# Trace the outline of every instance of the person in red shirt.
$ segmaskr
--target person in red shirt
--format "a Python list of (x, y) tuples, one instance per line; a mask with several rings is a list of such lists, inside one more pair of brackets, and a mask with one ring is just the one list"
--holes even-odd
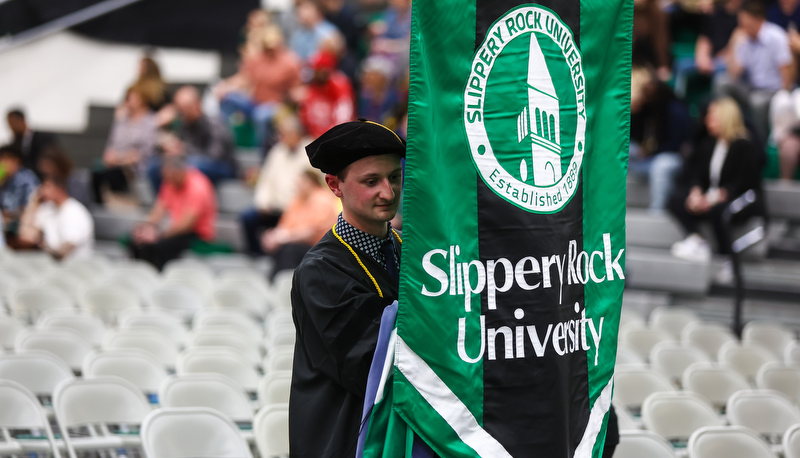
[(284, 38), (278, 26), (267, 26), (262, 33), (260, 50), (244, 54), (238, 73), (223, 81), (215, 87), (215, 92), (220, 101), (220, 110), (224, 119), (230, 121), (234, 113), (240, 113), (253, 123), (256, 144), (262, 147), (270, 132), (272, 119), (281, 105), (301, 83), (300, 75), (302, 66), (300, 58), (291, 50), (284, 45)]
[[(133, 257), (150, 262), (160, 270), (169, 261), (176, 258), (194, 242), (198, 240), (211, 241), (215, 236), (215, 225), (217, 217), (217, 204), (213, 186), (206, 176), (199, 171), (188, 166), (183, 156), (169, 156), (164, 159), (162, 170), (163, 181), (155, 204), (146, 221), (135, 228), (132, 234), (131, 250)], [(160, 229), (166, 216), (169, 220), (164, 229)]]
[(334, 126), (355, 119), (354, 93), (350, 82), (346, 75), (337, 69), (337, 58), (328, 51), (321, 51), (311, 58), (311, 67), (314, 73), (312, 79), (307, 86), (299, 107), (300, 116), (307, 133), (315, 139)]

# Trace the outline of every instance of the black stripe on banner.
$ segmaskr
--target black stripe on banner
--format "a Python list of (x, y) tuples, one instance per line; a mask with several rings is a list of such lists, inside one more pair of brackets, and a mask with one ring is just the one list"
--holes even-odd
[[(489, 310), (486, 293), (482, 297), (482, 311), (486, 318), (487, 333), (495, 330), (495, 360), (490, 360), (488, 350), (484, 355), (484, 406), (483, 427), (515, 457), (572, 457), (587, 424), (589, 412), (587, 360), (585, 351), (575, 351), (561, 356), (556, 353), (553, 344), (555, 326), (561, 325), (579, 332), (581, 314), (573, 308), (577, 301), (582, 311), (585, 305), (583, 285), (564, 285), (563, 291), (555, 287), (525, 291), (515, 286), (507, 292), (497, 295), (497, 310)], [(552, 214), (535, 214), (520, 209), (499, 197), (478, 177), (477, 190), (479, 249), (482, 262), (506, 257), (513, 263), (526, 256), (532, 256), (542, 263), (542, 257), (567, 256), (570, 241), (575, 240), (579, 251), (583, 249), (583, 200), (581, 182), (570, 203), (559, 212)], [(475, 50), (482, 44), (489, 27), (509, 10), (522, 4), (517, 0), (477, 0)], [(571, 28), (578, 46), (580, 29), (580, 0), (545, 0), (538, 3), (551, 9)], [(514, 348), (514, 359), (506, 359), (504, 326), (512, 333), (512, 346), (516, 347), (519, 327), (522, 327), (525, 357), (519, 359)], [(529, 330), (534, 325), (539, 340), (546, 339), (544, 356), (537, 356)], [(556, 283), (560, 283), (557, 269), (554, 265), (551, 269)], [(524, 317), (520, 319), (515, 316), (516, 309), (524, 310)], [(527, 78), (523, 68), (519, 78)], [(564, 266), (565, 283), (568, 274)]]

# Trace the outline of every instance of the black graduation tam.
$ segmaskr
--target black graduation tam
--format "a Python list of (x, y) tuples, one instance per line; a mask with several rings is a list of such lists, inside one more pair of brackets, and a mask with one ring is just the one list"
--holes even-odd
[(336, 174), (355, 161), (369, 156), (389, 154), (395, 154), (405, 158), (406, 144), (398, 135), (388, 128), (380, 124), (362, 118), (357, 121), (340, 124), (331, 128), (306, 147), (306, 151), (312, 166), (319, 169), (325, 173)]

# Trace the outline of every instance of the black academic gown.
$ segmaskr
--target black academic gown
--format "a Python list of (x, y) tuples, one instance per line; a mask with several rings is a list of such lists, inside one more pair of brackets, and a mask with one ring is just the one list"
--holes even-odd
[(384, 297), (380, 297), (374, 284), (349, 250), (330, 231), (306, 255), (295, 271), (291, 296), (294, 322), (297, 332), (289, 410), (290, 457), (303, 458), (354, 457), (369, 369), (376, 345), (381, 316), (384, 308), (397, 299), (398, 289), (384, 267), (366, 254), (354, 248), (361, 261), (378, 283)]

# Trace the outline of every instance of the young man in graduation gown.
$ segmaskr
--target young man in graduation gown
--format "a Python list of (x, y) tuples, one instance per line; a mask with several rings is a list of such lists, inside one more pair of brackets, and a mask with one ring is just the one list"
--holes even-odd
[(389, 222), (399, 209), (402, 181), (401, 159), (405, 154), (405, 142), (393, 132), (380, 124), (360, 120), (337, 125), (326, 132), (306, 148), (311, 165), (324, 172), (327, 186), (341, 200), (343, 209), (334, 227), (308, 252), (295, 272), (291, 296), (294, 322), (297, 330), (289, 413), (290, 456), (299, 458), (354, 457), (369, 370), (378, 337), (378, 330), (383, 309), (397, 299), (400, 261), (400, 238)]

